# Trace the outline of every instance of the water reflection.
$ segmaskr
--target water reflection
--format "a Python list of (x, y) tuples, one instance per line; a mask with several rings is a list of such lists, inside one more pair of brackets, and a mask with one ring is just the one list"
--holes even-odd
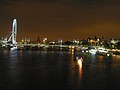
[(120, 55), (112, 55), (112, 59), (119, 59), (120, 61)]
[(83, 78), (82, 77), (82, 65), (83, 59), (84, 58), (80, 57), (80, 53), (79, 52), (75, 52), (73, 47), (71, 50), (71, 73), (72, 75), (71, 76), (73, 77), (77, 75), (78, 77), (77, 76), (79, 82), (79, 79)]
[(72, 55), (74, 55), (74, 49), (71, 50)]
[[(55, 89), (58, 90), (108, 90), (109, 87), (113, 89), (115, 89), (114, 90), (118, 88), (120, 89), (120, 78), (117, 76), (120, 76), (120, 56), (117, 56), (119, 55), (109, 57), (91, 54), (86, 54), (85, 58), (83, 55), (83, 63), (80, 59), (76, 60), (76, 56), (81, 56), (81, 52), (75, 52), (74, 49), (70, 49), (70, 51), (68, 52), (59, 51), (61, 52), (54, 51), (56, 52), (46, 51), (6, 51), (2, 52), (0, 51), (0, 87), (1, 85), (0, 90), (7, 90), (11, 89), (20, 90), (24, 90), (33, 88), (41, 90)], [(114, 88), (111, 87), (112, 84)]]
[(74, 49), (70, 49), (71, 59), (70, 72), (70, 77), (73, 78), (75, 73), (74, 67), (75, 69), (75, 64), (74, 53)]
[(82, 75), (82, 60), (80, 59), (78, 60), (77, 61), (79, 68), (78, 67), (79, 72), (79, 76), (81, 79)]

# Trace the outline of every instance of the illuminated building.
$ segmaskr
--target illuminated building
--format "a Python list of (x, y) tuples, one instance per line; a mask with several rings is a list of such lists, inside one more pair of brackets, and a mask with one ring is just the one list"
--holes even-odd
[(43, 44), (46, 44), (47, 40), (47, 38), (43, 38)]
[(89, 42), (91, 46), (99, 46), (100, 44), (100, 39), (95, 36), (94, 38), (90, 38), (89, 36), (88, 40), (88, 44)]

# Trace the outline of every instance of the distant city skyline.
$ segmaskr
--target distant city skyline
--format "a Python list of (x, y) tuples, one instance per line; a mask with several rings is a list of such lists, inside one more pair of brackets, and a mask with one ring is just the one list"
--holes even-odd
[(0, 3), (0, 37), (4, 37), (8, 35), (10, 32), (12, 28), (12, 21), (15, 17), (16, 18), (18, 22), (18, 31), (17, 40), (20, 41), (22, 37), (25, 38), (29, 38), (33, 41), (37, 40), (38, 35), (41, 39), (47, 37), (49, 41), (50, 40), (57, 40), (61, 38), (64, 40), (81, 39), (79, 40), (85, 39), (96, 36), (100, 38), (104, 37), (105, 39), (116, 38), (120, 38), (120, 11), (119, 13), (120, 7), (120, 1), (116, 0), (90, 0), (92, 1), (86, 0), (59, 0), (21, 0), (17, 1), (11, 0), (1, 0)]

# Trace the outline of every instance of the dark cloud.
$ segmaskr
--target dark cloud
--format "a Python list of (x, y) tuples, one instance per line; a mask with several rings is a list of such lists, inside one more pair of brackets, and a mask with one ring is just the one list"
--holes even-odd
[(59, 2), (59, 4), (63, 4), (66, 5), (64, 4), (76, 5), (80, 7), (99, 7), (109, 5), (120, 5), (120, 0), (0, 0), (0, 7), (4, 6), (13, 5), (16, 3), (24, 2), (25, 3), (54, 3), (58, 4)]
[(0, 3), (6, 4), (7, 2), (9, 4), (15, 2), (59, 2), (63, 3), (61, 2), (66, 3), (71, 3), (69, 2), (74, 3), (78, 3), (91, 4), (99, 4), (112, 3), (120, 3), (120, 1), (118, 0), (0, 0)]

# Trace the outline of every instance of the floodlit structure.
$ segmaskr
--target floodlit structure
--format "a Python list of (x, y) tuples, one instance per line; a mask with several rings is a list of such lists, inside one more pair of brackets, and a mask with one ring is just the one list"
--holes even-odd
[(14, 19), (12, 25), (12, 30), (11, 35), (8, 41), (8, 42), (11, 41), (13, 45), (16, 44), (17, 44), (16, 37), (17, 39), (17, 21), (18, 20)]

